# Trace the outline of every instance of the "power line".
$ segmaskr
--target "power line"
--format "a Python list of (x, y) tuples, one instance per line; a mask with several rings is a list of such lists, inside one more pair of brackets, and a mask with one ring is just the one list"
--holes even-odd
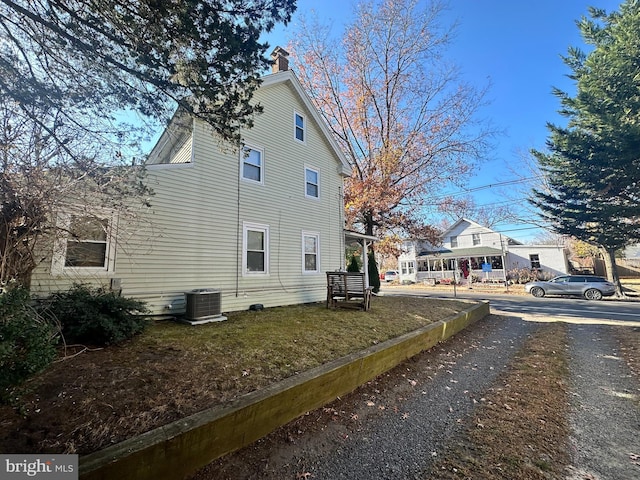
[(439, 198), (466, 194), (482, 190), (498, 187), (513, 185), (526, 182), (537, 179), (542, 178), (539, 174), (538, 176), (529, 177), (520, 179), (512, 180), (490, 184), (480, 186), (455, 192), (450, 193), (446, 193), (439, 195), (434, 196), (433, 198)]

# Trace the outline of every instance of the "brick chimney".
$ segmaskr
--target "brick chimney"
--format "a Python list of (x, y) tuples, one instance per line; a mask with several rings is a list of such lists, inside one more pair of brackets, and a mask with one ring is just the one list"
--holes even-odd
[(272, 73), (287, 71), (289, 63), (288, 59), (289, 53), (281, 47), (277, 46), (271, 54), (271, 59), (273, 60), (272, 69)]

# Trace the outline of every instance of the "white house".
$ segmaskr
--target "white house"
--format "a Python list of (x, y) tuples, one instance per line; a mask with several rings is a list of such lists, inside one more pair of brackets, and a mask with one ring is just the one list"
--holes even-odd
[[(265, 76), (253, 100), (263, 106), (264, 112), (256, 117), (253, 128), (242, 131), (243, 146), (221, 145), (206, 124), (178, 114), (158, 141), (147, 161), (148, 183), (155, 193), (151, 199), (152, 207), (125, 239), (118, 235), (126, 230), (115, 214), (106, 214), (85, 238), (63, 240), (50, 262), (43, 262), (33, 273), (31, 286), (32, 292), (44, 294), (80, 282), (116, 288), (124, 295), (147, 301), (154, 314), (181, 312), (185, 307), (185, 293), (197, 289), (215, 289), (221, 292), (222, 311), (242, 310), (253, 304), (272, 306), (318, 301), (326, 298), (326, 271), (344, 269), (345, 245), (343, 207), (343, 179), (351, 173), (348, 163), (329, 130), (288, 65), (285, 52), (279, 48), (274, 51), (274, 73)], [(91, 222), (79, 213), (67, 214), (67, 222)], [(83, 261), (76, 254), (79, 247), (84, 247)]]
[(524, 245), (517, 241), (465, 218), (459, 220), (443, 233), (441, 246), (435, 247), (428, 242), (417, 239), (408, 239), (403, 244), (403, 252), (399, 258), (400, 281), (419, 282), (451, 282), (455, 280), (463, 283), (471, 281), (492, 282), (505, 282), (509, 271), (521, 269), (535, 269), (553, 275), (568, 273), (568, 264), (564, 247), (551, 245)]

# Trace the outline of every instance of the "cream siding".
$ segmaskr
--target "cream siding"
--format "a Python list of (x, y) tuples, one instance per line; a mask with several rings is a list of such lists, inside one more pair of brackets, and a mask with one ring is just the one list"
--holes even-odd
[[(183, 310), (184, 292), (197, 288), (214, 288), (222, 290), (222, 311), (244, 309), (255, 303), (271, 306), (320, 301), (326, 297), (326, 271), (340, 269), (344, 264), (342, 202), (341, 195), (344, 166), (331, 144), (289, 81), (270, 83), (258, 91), (254, 100), (264, 106), (264, 112), (256, 117), (254, 127), (242, 133), (244, 141), (263, 150), (264, 185), (254, 184), (240, 180), (240, 154), (238, 148), (223, 148), (203, 123), (196, 121), (188, 149), (179, 148), (169, 162), (177, 165), (150, 165), (148, 171), (148, 181), (155, 194), (151, 199), (152, 207), (135, 229), (135, 235), (118, 244), (115, 272), (102, 278), (87, 279), (94, 283), (108, 282), (110, 276), (120, 279), (123, 295), (145, 299), (156, 314)], [(270, 238), (269, 261), (269, 275), (242, 276), (242, 222), (268, 225)], [(315, 274), (304, 273), (302, 261), (302, 231), (319, 233), (320, 272)], [(304, 166), (311, 166), (320, 173), (320, 199), (305, 198)], [(42, 291), (59, 288), (67, 280), (53, 277), (44, 269), (36, 275)], [(306, 115), (305, 143), (294, 140), (293, 110)], [(183, 164), (188, 156), (192, 163)]]
[(192, 137), (190, 136), (184, 139), (183, 144), (179, 148), (175, 155), (171, 157), (170, 162), (172, 164), (179, 164), (190, 163), (192, 160), (192, 147), (191, 143)]

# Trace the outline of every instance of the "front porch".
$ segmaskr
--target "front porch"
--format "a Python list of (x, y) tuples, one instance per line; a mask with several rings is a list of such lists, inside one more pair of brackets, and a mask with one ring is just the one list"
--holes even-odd
[(506, 280), (505, 263), (505, 253), (500, 250), (488, 247), (475, 247), (463, 249), (443, 250), (429, 252), (422, 252), (417, 256), (413, 272), (411, 272), (412, 262), (401, 262), (401, 280), (406, 278), (417, 283), (432, 284), (452, 284), (469, 285), (473, 283), (504, 284)]

